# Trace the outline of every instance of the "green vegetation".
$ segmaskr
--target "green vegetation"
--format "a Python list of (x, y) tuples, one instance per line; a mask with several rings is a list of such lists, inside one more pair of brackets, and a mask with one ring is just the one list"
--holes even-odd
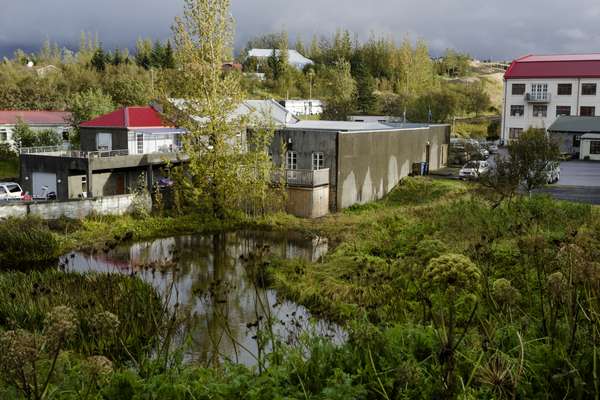
[(12, 219), (0, 220), (0, 257), (0, 267), (5, 268), (30, 268), (40, 264), (50, 263), (54, 261), (58, 258), (59, 245), (57, 239), (42, 221), (30, 218), (31, 219)]
[(18, 159), (14, 158), (15, 157), (11, 157), (6, 159), (0, 159), (0, 181), (4, 181), (8, 179), (13, 179), (19, 175), (19, 164)]

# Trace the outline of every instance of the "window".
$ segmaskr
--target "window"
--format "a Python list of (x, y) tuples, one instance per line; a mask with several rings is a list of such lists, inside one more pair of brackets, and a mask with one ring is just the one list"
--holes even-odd
[(1, 186), (0, 187), (0, 195), (5, 195), (7, 192), (5, 188)]
[(596, 95), (597, 87), (595, 83), (583, 83), (581, 87), (581, 91), (582, 95)]
[(571, 107), (569, 106), (557, 106), (556, 109), (556, 116), (570, 116), (571, 114)]
[(510, 115), (513, 116), (523, 116), (524, 114), (524, 106), (522, 105), (511, 105), (510, 111)]
[(547, 115), (547, 106), (545, 105), (533, 105), (533, 117), (546, 117)]
[(581, 140), (581, 136), (583, 135), (574, 135), (573, 138), (573, 147), (580, 147)]
[(312, 154), (312, 168), (313, 170), (317, 170), (324, 169), (324, 153), (320, 152), (316, 152)]
[(286, 154), (286, 169), (291, 170), (296, 170), (297, 168), (297, 153), (294, 151), (288, 151)]
[(526, 89), (526, 85), (524, 84), (512, 84), (512, 95), (522, 95), (524, 94)]
[(15, 184), (11, 184), (13, 185), (7, 185), (6, 187), (10, 193), (19, 193), (22, 191), (20, 186)]
[(523, 131), (523, 129), (521, 128), (509, 128), (509, 138), (512, 139), (518, 139), (521, 134)]
[(63, 130), (62, 133), (62, 137), (63, 141), (69, 141), (69, 138), (70, 134), (69, 130)]
[(6, 129), (0, 129), (0, 142), (4, 142), (8, 140), (8, 133)]
[(559, 95), (571, 95), (572, 93), (572, 84), (558, 84), (557, 93)]
[(98, 133), (97, 136), (97, 150), (102, 151), (108, 151), (112, 150), (112, 134), (110, 133)]
[(600, 141), (596, 141), (590, 141), (590, 154), (600, 154)]
[(137, 133), (136, 136), (136, 140), (137, 146), (136, 151), (137, 149), (137, 154), (143, 154), (144, 152), (144, 134), (142, 133)]
[(593, 106), (584, 106), (580, 107), (580, 116), (595, 116), (595, 107)]

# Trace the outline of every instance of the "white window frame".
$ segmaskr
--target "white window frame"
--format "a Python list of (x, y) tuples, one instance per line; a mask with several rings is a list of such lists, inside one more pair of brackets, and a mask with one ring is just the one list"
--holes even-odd
[(320, 170), (325, 168), (325, 156), (323, 152), (313, 152), (312, 155), (312, 170)]
[(112, 133), (100, 132), (96, 134), (96, 149), (99, 151), (112, 151)]
[(4, 128), (0, 128), (0, 143), (7, 142), (8, 140), (8, 129)]
[(289, 170), (297, 170), (297, 152), (293, 151), (287, 151), (286, 154), (286, 169)]
[(137, 154), (144, 154), (144, 133), (137, 132), (135, 137), (136, 139), (136, 150)]

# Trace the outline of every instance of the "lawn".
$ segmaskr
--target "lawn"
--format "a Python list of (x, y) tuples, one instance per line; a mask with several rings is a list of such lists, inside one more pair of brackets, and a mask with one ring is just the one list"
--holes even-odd
[(19, 176), (19, 163), (17, 159), (10, 159), (8, 160), (0, 160), (0, 180), (14, 179)]

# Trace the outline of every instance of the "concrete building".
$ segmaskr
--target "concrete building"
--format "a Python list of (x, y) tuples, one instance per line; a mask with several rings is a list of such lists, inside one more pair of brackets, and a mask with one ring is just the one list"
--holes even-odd
[(0, 144), (7, 143), (13, 146), (19, 145), (14, 141), (13, 134), (15, 126), (19, 121), (26, 123), (29, 127), (35, 131), (48, 130), (54, 130), (56, 134), (66, 141), (71, 127), (69, 121), (71, 114), (67, 112), (53, 111), (0, 111)]
[(43, 197), (44, 193), (55, 192), (58, 200), (86, 197), (97, 197), (129, 193), (142, 182), (152, 186), (160, 173), (160, 169), (168, 162), (176, 163), (180, 162), (181, 136), (185, 131), (164, 124), (157, 111), (150, 107), (126, 107), (84, 123), (80, 124), (80, 138), (81, 150), (73, 151), (67, 148), (31, 149), (22, 149), (20, 157), (21, 183), (23, 190), (29, 192), (35, 197)]
[(578, 158), (581, 152), (582, 136), (586, 134), (600, 134), (600, 117), (587, 117), (565, 116), (560, 116), (547, 130), (550, 136), (558, 142), (562, 154), (571, 154)]
[(600, 133), (587, 133), (581, 136), (581, 143), (580, 160), (589, 160), (600, 161)]
[[(532, 128), (548, 129), (558, 117), (567, 116), (593, 117), (600, 112), (600, 93), (598, 89), (600, 82), (600, 54), (574, 54), (572, 55), (530, 55), (514, 60), (504, 75), (504, 101), (501, 136), (504, 143), (517, 138), (525, 129)], [(562, 148), (564, 152), (579, 153), (578, 146), (570, 145), (565, 141)]]
[(311, 99), (306, 99), (302, 100), (284, 100), (278, 101), (281, 105), (294, 115), (299, 116), (304, 116), (321, 115), (323, 112), (323, 104), (321, 100)]
[[(289, 201), (295, 215), (315, 216), (380, 199), (393, 189), (401, 179), (412, 173), (414, 163), (428, 162), (431, 171), (446, 166), (450, 129), (450, 125), (440, 125), (339, 121), (298, 121), (290, 123), (277, 130), (270, 151), (276, 165), (284, 164), (287, 176)], [(280, 153), (283, 146), (287, 149), (284, 155)]]
[[(288, 52), (288, 63), (297, 69), (302, 70), (308, 65), (314, 64), (315, 63), (298, 52), (298, 51), (290, 49)], [(257, 48), (248, 50), (247, 57), (251, 58), (255, 58), (259, 61), (266, 62), (266, 60), (274, 54), (279, 57), (280, 50), (274, 49), (255, 49)]]

